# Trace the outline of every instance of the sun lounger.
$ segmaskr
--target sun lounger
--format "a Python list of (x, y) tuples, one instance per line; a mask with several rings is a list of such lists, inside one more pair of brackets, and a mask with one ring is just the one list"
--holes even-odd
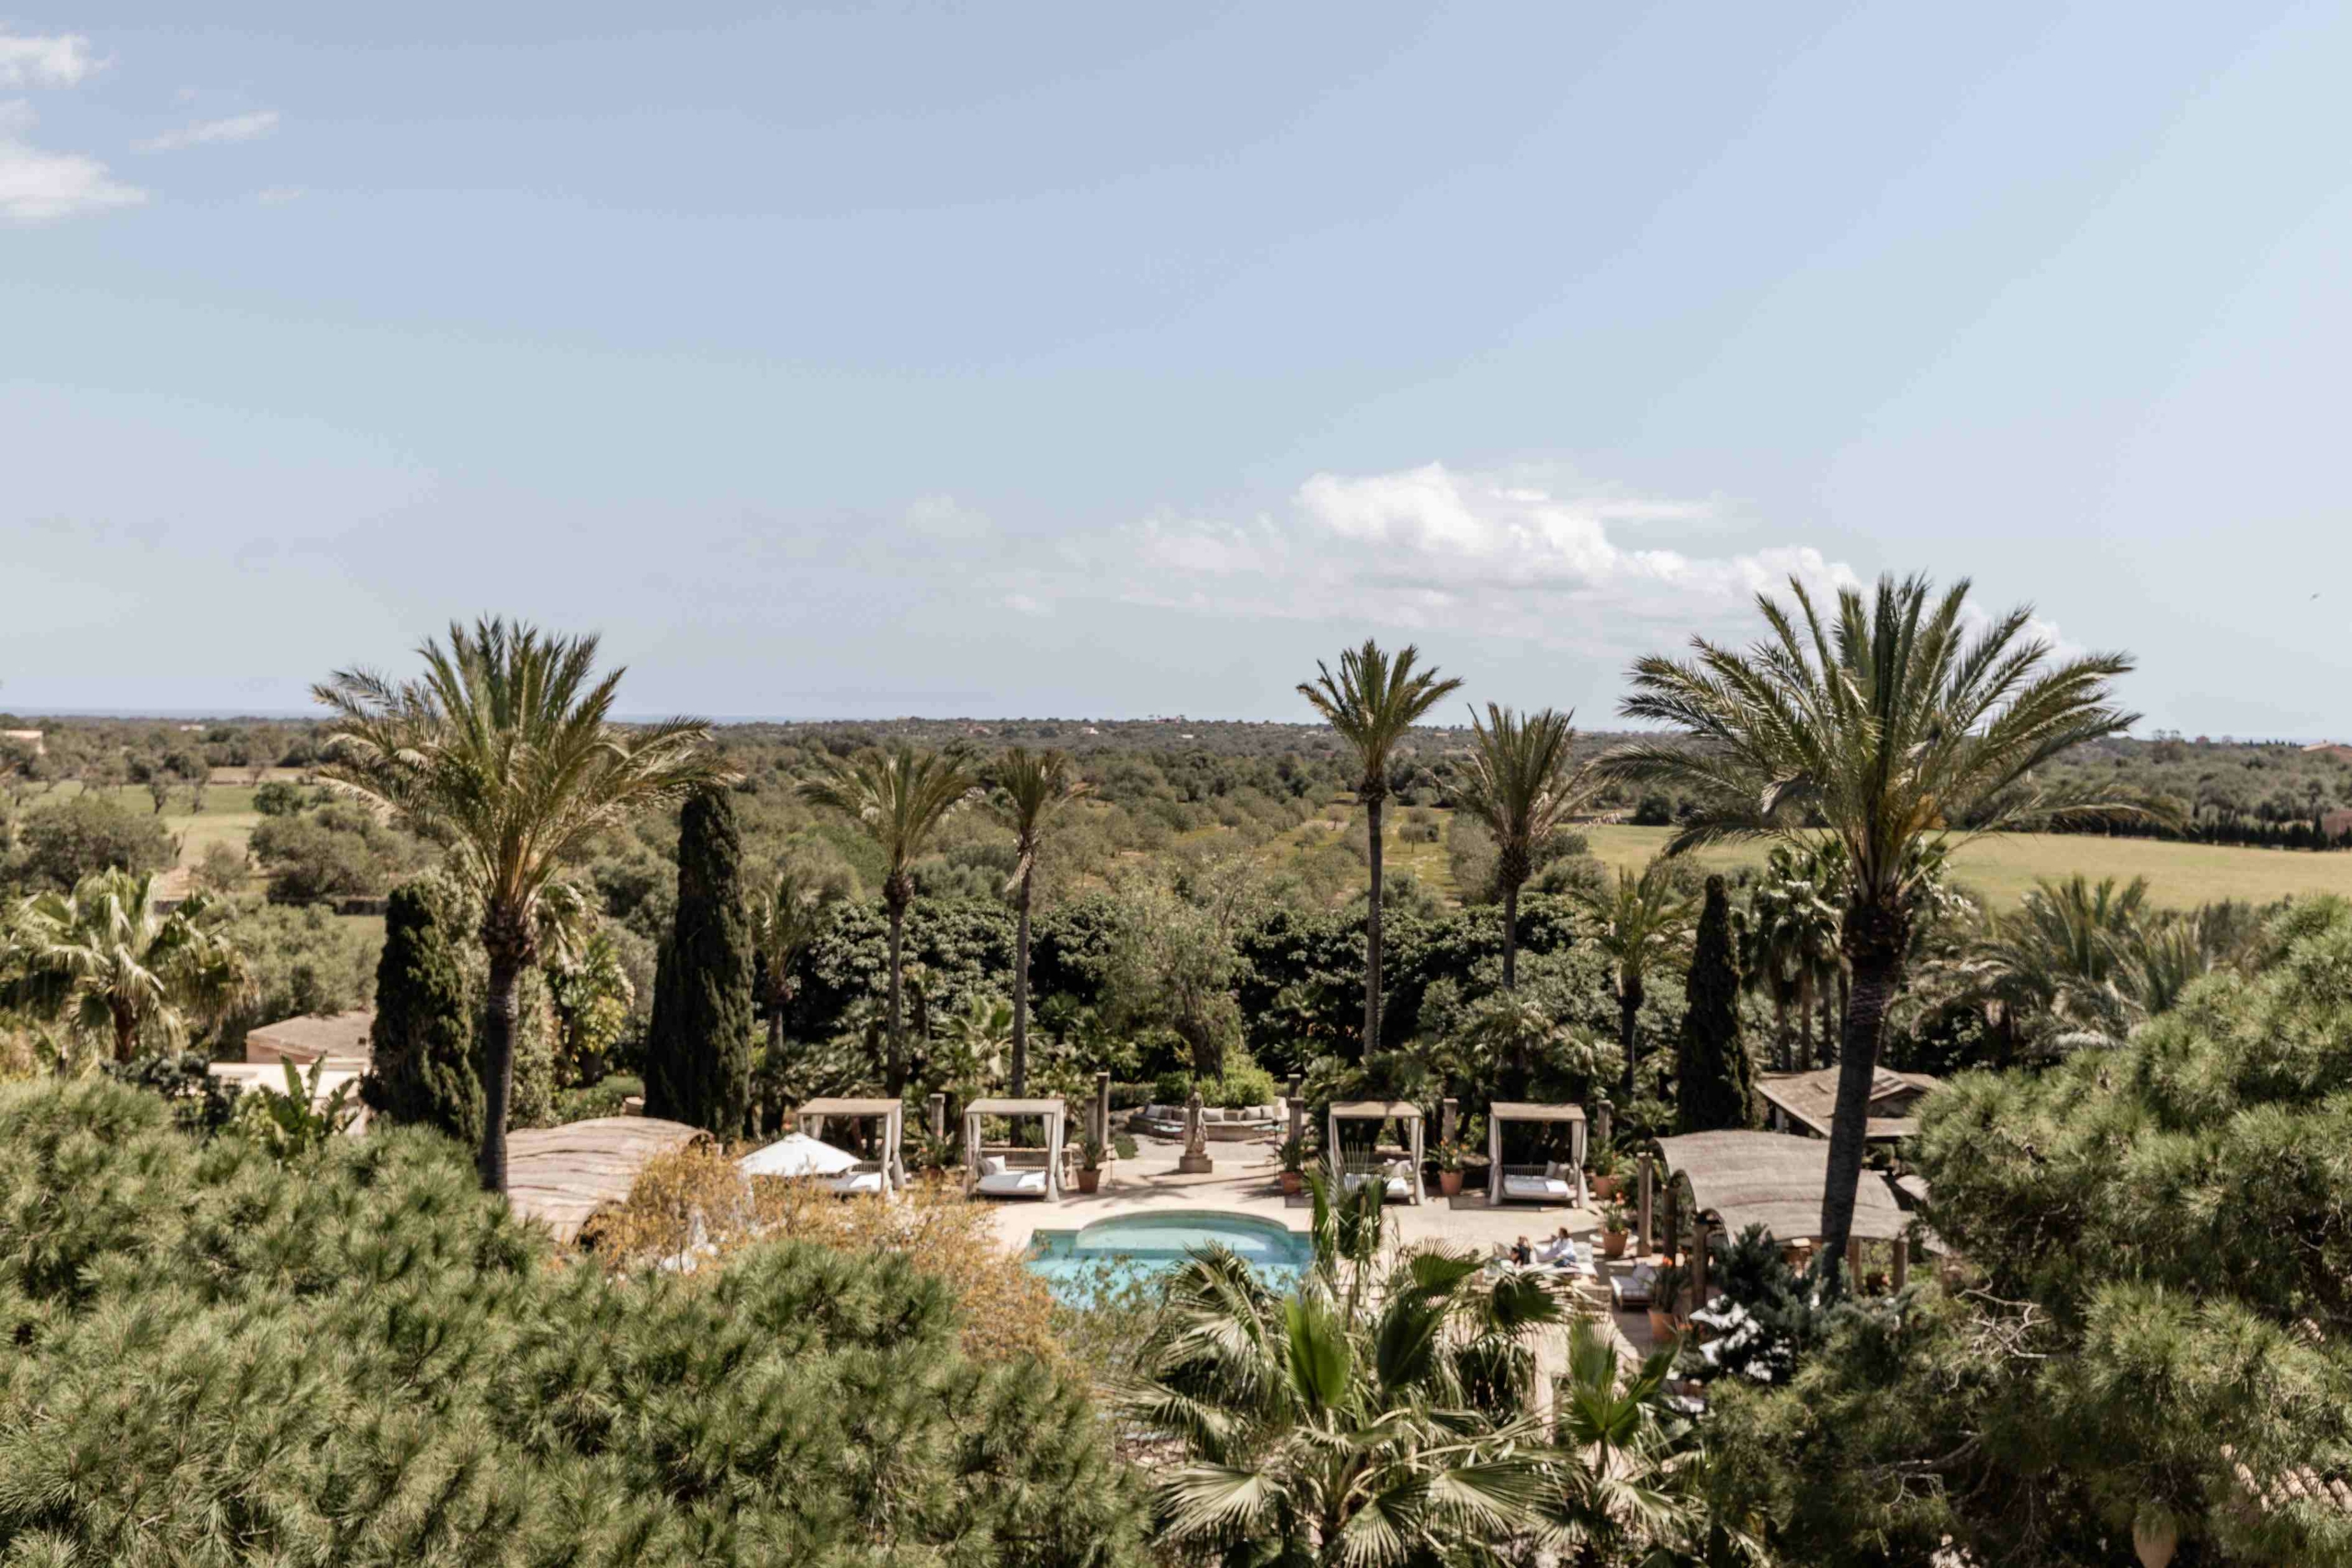
[(988, 1196), (1045, 1198), (1048, 1190), (1047, 1172), (1042, 1168), (1007, 1169), (981, 1176), (975, 1184), (977, 1193)]
[(1575, 1197), (1575, 1190), (1570, 1183), (1559, 1178), (1536, 1174), (1506, 1174), (1503, 1179), (1503, 1194), (1507, 1199), (1521, 1201), (1571, 1202)]
[(870, 1164), (842, 1174), (830, 1182), (830, 1190), (836, 1195), (850, 1196), (871, 1194), (880, 1195), (883, 1191), (883, 1174), (877, 1166)]

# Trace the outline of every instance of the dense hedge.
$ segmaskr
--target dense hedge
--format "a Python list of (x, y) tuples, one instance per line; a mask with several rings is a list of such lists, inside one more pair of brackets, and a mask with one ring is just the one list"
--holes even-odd
[(0, 1560), (13, 1562), (537, 1563), (963, 1562), (1094, 1565), (1139, 1561), (1133, 1505), (1080, 1389), (1034, 1362), (984, 1369), (962, 1354), (948, 1290), (902, 1260), (805, 1246), (760, 1247), (702, 1276), (622, 1278), (556, 1263), (543, 1237), (476, 1190), (464, 1150), (413, 1129), (338, 1141), (311, 1167), (289, 1171), (232, 1135), (201, 1145), (172, 1128), (159, 1098), (103, 1081), (0, 1089)]

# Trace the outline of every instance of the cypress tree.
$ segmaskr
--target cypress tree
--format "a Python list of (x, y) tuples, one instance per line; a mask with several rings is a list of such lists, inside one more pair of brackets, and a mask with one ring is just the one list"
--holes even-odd
[(741, 842), (730, 796), (710, 790), (692, 797), (683, 808), (678, 852), (678, 897), (674, 925), (660, 953), (646, 1053), (646, 1114), (691, 1123), (723, 1136), (741, 1135), (750, 1106), (750, 1074), (754, 1041), (754, 946), (741, 863)]
[(371, 1031), (372, 1066), (360, 1086), (361, 1099), (371, 1110), (393, 1122), (435, 1126), (471, 1146), (481, 1143), (486, 1106), (476, 1048), (473, 1009), (462, 952), (453, 934), (450, 916), (433, 884), (420, 879), (394, 888), (387, 903), (385, 941), (378, 967), (375, 1018)]
[(1685, 1014), (1678, 1050), (1677, 1097), (1681, 1127), (1684, 1133), (1742, 1128), (1750, 1125), (1752, 1092), (1750, 1066), (1741, 1035), (1737, 1009), (1739, 975), (1736, 960), (1726, 884), (1721, 875), (1709, 876), (1687, 985)]

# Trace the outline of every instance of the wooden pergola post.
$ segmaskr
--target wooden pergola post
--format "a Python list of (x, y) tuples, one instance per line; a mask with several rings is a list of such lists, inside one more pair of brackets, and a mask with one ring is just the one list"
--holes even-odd
[(1905, 1288), (1907, 1281), (1910, 1242), (1907, 1235), (1897, 1237), (1894, 1244), (1893, 1280), (1893, 1288), (1898, 1294)]
[(1863, 1240), (1859, 1236), (1850, 1236), (1846, 1250), (1846, 1265), (1849, 1274), (1849, 1288), (1859, 1294), (1862, 1278)]
[(1090, 1136), (1107, 1152), (1111, 1145), (1111, 1074), (1106, 1071), (1098, 1071), (1090, 1118)]
[(1638, 1256), (1646, 1257), (1652, 1252), (1654, 1185), (1653, 1159), (1651, 1154), (1645, 1151), (1638, 1156)]
[(1694, 1237), (1690, 1265), (1692, 1307), (1694, 1311), (1703, 1308), (1707, 1299), (1709, 1250), (1708, 1247), (1709, 1226), (1703, 1216), (1694, 1219)]

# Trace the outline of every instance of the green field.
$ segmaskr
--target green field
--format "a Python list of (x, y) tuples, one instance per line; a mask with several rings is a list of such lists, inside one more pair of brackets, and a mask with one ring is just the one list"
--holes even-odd
[[(2080, 873), (2093, 879), (2147, 877), (2154, 902), (2164, 908), (2188, 908), (2228, 897), (2266, 903), (2291, 895), (2328, 891), (2352, 897), (2352, 852), (2325, 853), (2219, 847), (2081, 835), (2014, 834), (1975, 840), (1956, 853), (1956, 881), (1995, 907), (2013, 904), (2040, 879), (2056, 879)], [(1456, 897), (1444, 843), (1404, 842), (1398, 836), (1403, 812), (1392, 808), (1385, 825), (1384, 859), (1390, 873), (1409, 872), (1423, 885), (1450, 899)], [(1639, 870), (1672, 838), (1672, 829), (1588, 824), (1576, 829), (1605, 865)], [(1330, 809), (1328, 813), (1267, 847), (1268, 859), (1300, 852), (1333, 839)], [(1692, 856), (1697, 864), (1718, 868), (1762, 865), (1769, 848), (1755, 844), (1713, 849)]]

